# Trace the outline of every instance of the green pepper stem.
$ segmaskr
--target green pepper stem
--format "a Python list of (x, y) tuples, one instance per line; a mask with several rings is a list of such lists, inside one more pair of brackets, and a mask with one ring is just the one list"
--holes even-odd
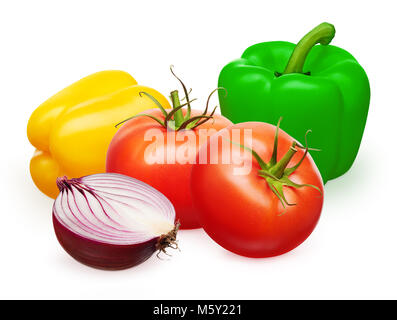
[[(182, 109), (177, 110), (174, 115), (175, 127), (178, 128), (182, 124), (183, 120), (183, 114)], [(173, 106), (174, 109), (179, 107), (180, 105), (180, 101), (179, 97), (178, 92), (179, 91), (175, 90), (171, 92), (171, 99)]]
[(335, 35), (335, 29), (333, 25), (325, 22), (319, 25), (313, 29), (302, 38), (295, 47), (290, 57), (286, 67), (283, 74), (296, 73), (303, 73), (303, 67), (307, 56), (313, 46), (319, 43), (323, 45), (327, 45), (331, 42)]
[(287, 166), (290, 161), (297, 151), (296, 146), (296, 142), (293, 142), (292, 146), (290, 148), (280, 161), (275, 164), (270, 170), (270, 173), (274, 175), (275, 177), (280, 178), (282, 177)]

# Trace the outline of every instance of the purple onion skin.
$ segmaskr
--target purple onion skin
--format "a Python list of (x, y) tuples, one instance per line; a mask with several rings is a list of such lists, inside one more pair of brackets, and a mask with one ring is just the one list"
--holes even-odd
[(120, 270), (136, 266), (151, 257), (156, 250), (156, 244), (159, 238), (155, 238), (142, 243), (129, 245), (117, 245), (100, 242), (85, 238), (75, 233), (63, 226), (53, 213), (53, 224), (56, 235), (59, 242), (66, 252), (68, 252), (73, 258), (82, 263), (91, 267), (107, 270)]

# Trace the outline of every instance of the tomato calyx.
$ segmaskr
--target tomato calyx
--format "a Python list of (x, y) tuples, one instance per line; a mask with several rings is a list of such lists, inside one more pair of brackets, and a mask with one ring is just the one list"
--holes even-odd
[[(255, 151), (247, 147), (240, 145), (242, 147), (248, 150), (257, 161), (261, 169), (258, 171), (258, 175), (266, 180), (267, 183), (272, 191), (278, 198), (284, 207), (296, 205), (296, 203), (290, 203), (286, 198), (283, 191), (284, 186), (295, 188), (310, 187), (316, 189), (322, 194), (321, 188), (311, 184), (298, 184), (290, 180), (289, 176), (298, 169), (307, 155), (309, 150), (316, 151), (321, 151), (317, 149), (309, 148), (307, 142), (307, 135), (311, 130), (306, 131), (305, 139), (306, 147), (299, 145), (295, 140), (292, 144), (289, 149), (277, 163), (278, 136), (281, 119), (280, 117), (277, 125), (275, 135), (272, 156), (269, 162), (266, 163)], [(304, 149), (305, 151), (302, 157), (297, 164), (292, 167), (287, 168), (287, 166), (298, 150), (297, 148)]]
[[(222, 87), (217, 88), (212, 91), (208, 97), (205, 109), (201, 115), (191, 117), (191, 103), (197, 99), (190, 99), (189, 96), (191, 89), (188, 91), (182, 80), (174, 73), (172, 64), (170, 70), (172, 74), (180, 83), (184, 92), (185, 97), (180, 100), (178, 90), (175, 90), (170, 93), (170, 97), (173, 107), (171, 111), (169, 112), (162, 106), (160, 102), (147, 92), (138, 92), (141, 97), (145, 96), (153, 101), (161, 111), (164, 117), (164, 120), (146, 113), (141, 113), (132, 117), (130, 117), (115, 125), (116, 129), (120, 125), (127, 121), (137, 117), (144, 116), (151, 118), (165, 128), (177, 131), (182, 130), (192, 130), (203, 124), (209, 120), (212, 119), (218, 106), (215, 106), (211, 113), (207, 114), (209, 107), (209, 103), (212, 96), (217, 90), (224, 90), (226, 93), (226, 89)], [(184, 116), (181, 108), (187, 106), (186, 114)], [(186, 100), (186, 103), (181, 104), (182, 100)]]

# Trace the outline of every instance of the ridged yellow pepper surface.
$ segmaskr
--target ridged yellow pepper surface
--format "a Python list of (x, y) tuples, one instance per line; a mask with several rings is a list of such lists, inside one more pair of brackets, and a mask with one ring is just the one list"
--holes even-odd
[(28, 122), (27, 131), (29, 140), (36, 150), (30, 163), (30, 170), (32, 178), (35, 184), (42, 192), (50, 197), (55, 198), (59, 192), (56, 185), (56, 178), (60, 176), (79, 177), (91, 174), (105, 172), (105, 164), (107, 148), (116, 130), (115, 125), (125, 119), (148, 109), (156, 108), (155, 103), (145, 95), (140, 95), (140, 92), (145, 92), (151, 95), (165, 107), (170, 108), (169, 103), (165, 97), (155, 90), (138, 84), (132, 76), (125, 72), (112, 70), (98, 72), (88, 76), (72, 84), (59, 92), (40, 105), (32, 114)]

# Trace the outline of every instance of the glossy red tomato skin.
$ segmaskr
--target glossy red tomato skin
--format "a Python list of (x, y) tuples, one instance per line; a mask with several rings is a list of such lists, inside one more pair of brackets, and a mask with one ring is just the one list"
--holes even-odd
[[(170, 150), (170, 155), (174, 152), (168, 142), (166, 129), (149, 117), (139, 117), (128, 121), (121, 127), (113, 138), (108, 148), (106, 166), (106, 171), (127, 175), (147, 183), (161, 192), (171, 201), (175, 208), (176, 214), (176, 220), (179, 220), (181, 224), (181, 229), (191, 229), (200, 227), (196, 211), (193, 206), (190, 189), (191, 168), (196, 158), (196, 155), (201, 144), (205, 143), (207, 139), (200, 139), (200, 129), (212, 129), (212, 135), (232, 123), (221, 115), (215, 115), (213, 120), (208, 121), (196, 129), (179, 133), (182, 135), (190, 136), (193, 132), (196, 137), (196, 144), (185, 144), (189, 137), (182, 141), (175, 141), (175, 153), (182, 152), (183, 148), (188, 148), (186, 154), (191, 156), (186, 157), (187, 163), (181, 164), (177, 162), (172, 164), (165, 162), (164, 164), (152, 163), (145, 158), (145, 151), (154, 141), (145, 141), (144, 137), (148, 130), (159, 130), (162, 134), (164, 138), (163, 148)], [(152, 109), (144, 112), (163, 120), (164, 117), (159, 109)], [(192, 117), (202, 113), (192, 110)]]
[[(243, 158), (252, 162), (252, 171), (247, 175), (234, 175), (232, 170), (241, 166), (233, 164), (208, 164), (198, 163), (193, 166), (191, 178), (193, 201), (203, 228), (212, 239), (227, 250), (243, 256), (258, 258), (276, 256), (287, 252), (293, 249), (303, 242), (313, 231), (320, 217), (323, 203), (323, 185), (321, 176), (310, 155), (306, 157), (300, 167), (289, 176), (293, 182), (312, 184), (320, 188), (321, 192), (310, 187), (294, 188), (284, 187), (285, 198), (291, 203), (297, 203), (293, 206), (287, 206), (285, 210), (280, 201), (262, 177), (258, 176), (259, 165), (249, 152)], [(210, 151), (210, 144), (214, 143), (219, 154), (222, 145), (220, 136), (231, 137), (230, 133), (232, 129), (252, 129), (252, 147), (266, 163), (270, 160), (273, 148), (276, 127), (270, 124), (255, 122), (248, 122), (234, 125), (222, 130), (212, 137), (200, 150), (198, 155), (207, 153), (207, 161), (214, 155)], [(278, 161), (286, 153), (294, 139), (280, 129), (278, 148)], [(299, 149), (292, 160), (288, 167), (294, 166), (303, 155), (303, 150)], [(240, 146), (230, 145), (233, 154), (242, 153)], [(244, 142), (241, 130), (240, 143)]]

